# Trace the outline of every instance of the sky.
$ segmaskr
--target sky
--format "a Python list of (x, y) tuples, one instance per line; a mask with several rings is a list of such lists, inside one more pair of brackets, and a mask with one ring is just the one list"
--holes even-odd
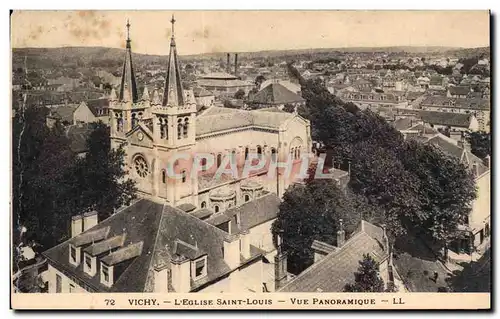
[(133, 51), (139, 53), (167, 55), (169, 50), (169, 40), (171, 33), (170, 15), (175, 14), (175, 34), (179, 55), (219, 52), (244, 52), (268, 50), (323, 48), (406, 46), (489, 47), (489, 11), (174, 11), (14, 11), (11, 17), (11, 44), (13, 48), (30, 47), (99, 46), (120, 48), (125, 46), (126, 32), (126, 20), (130, 19), (130, 33)]

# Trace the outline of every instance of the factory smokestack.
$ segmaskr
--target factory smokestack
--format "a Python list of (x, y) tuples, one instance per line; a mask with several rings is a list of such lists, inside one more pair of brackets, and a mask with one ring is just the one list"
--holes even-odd
[(230, 53), (227, 53), (227, 58), (226, 69), (229, 74), (231, 72), (230, 61)]
[(238, 74), (238, 54), (236, 53), (235, 52), (234, 68), (234, 75), (237, 76)]

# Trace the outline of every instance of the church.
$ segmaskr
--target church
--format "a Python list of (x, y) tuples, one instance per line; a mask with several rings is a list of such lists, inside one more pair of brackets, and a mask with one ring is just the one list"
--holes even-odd
[[(309, 121), (298, 115), (279, 111), (271, 108), (249, 111), (212, 106), (198, 113), (193, 89), (184, 89), (174, 31), (175, 21), (172, 17), (172, 32), (165, 85), (162, 90), (138, 92), (133, 66), (130, 36), (127, 38), (125, 59), (119, 92), (111, 92), (109, 107), (112, 146), (125, 148), (129, 176), (136, 181), (141, 197), (176, 206), (189, 204), (197, 208), (206, 208), (218, 212), (256, 198), (261, 191), (267, 191), (281, 195), (293, 181), (293, 177), (282, 174), (267, 174), (274, 161), (286, 163), (291, 156), (291, 165), (299, 165), (301, 154), (309, 153), (312, 145)], [(258, 154), (258, 159), (266, 163), (261, 169), (251, 172), (246, 177), (223, 175), (219, 178), (214, 178), (217, 169), (230, 160), (241, 171), (250, 154)], [(213, 155), (214, 161), (195, 157), (200, 153)], [(173, 171), (182, 178), (173, 178), (166, 167), (173, 164)]]
[[(126, 37), (126, 52), (120, 88), (111, 92), (109, 100), (109, 119), (112, 148), (124, 147), (128, 177), (136, 181), (140, 199), (104, 220), (98, 219), (98, 211), (73, 216), (70, 229), (71, 238), (42, 253), (48, 261), (47, 279), (49, 293), (96, 292), (214, 292), (273, 292), (276, 288), (276, 278), (282, 278), (283, 270), (278, 269), (280, 254), (276, 255), (271, 228), (279, 209), (280, 199), (287, 187), (297, 181), (294, 168), (303, 167), (301, 159), (311, 150), (310, 123), (296, 114), (287, 113), (276, 109), (240, 110), (212, 106), (202, 111), (197, 110), (197, 103), (192, 89), (184, 89), (174, 33), (175, 20), (172, 16), (172, 32), (165, 87), (161, 90), (138, 92), (132, 58), (130, 35)], [(232, 174), (218, 174), (227, 167), (233, 167)], [(274, 266), (270, 261), (274, 256)]]

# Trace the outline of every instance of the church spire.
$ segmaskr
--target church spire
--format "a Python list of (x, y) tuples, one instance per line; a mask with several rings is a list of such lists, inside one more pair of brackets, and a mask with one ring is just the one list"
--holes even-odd
[(169, 59), (168, 64), (167, 73), (162, 106), (179, 106), (184, 105), (184, 100), (182, 83), (180, 74), (180, 70), (175, 41), (174, 34), (174, 26), (176, 21), (173, 14), (171, 21), (172, 27), (172, 34), (171, 38)]
[(138, 93), (134, 71), (132, 61), (131, 41), (130, 36), (130, 24), (128, 20), (126, 25), (127, 29), (126, 51), (122, 74), (121, 83), (119, 94), (119, 101), (136, 103), (138, 100)]

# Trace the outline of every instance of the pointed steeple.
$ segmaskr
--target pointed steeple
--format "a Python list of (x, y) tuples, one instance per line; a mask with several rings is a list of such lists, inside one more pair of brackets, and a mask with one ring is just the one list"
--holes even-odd
[(131, 25), (127, 19), (127, 32), (126, 49), (125, 62), (124, 60), (122, 75), (120, 89), (118, 97), (120, 101), (136, 103), (138, 100), (138, 93), (134, 71), (132, 61), (131, 42), (129, 30)]
[(172, 34), (171, 38), (169, 59), (167, 71), (166, 81), (164, 90), (162, 106), (180, 106), (184, 105), (184, 100), (182, 83), (180, 74), (180, 70), (176, 47), (174, 35), (174, 28), (175, 22), (174, 15), (172, 15), (171, 23), (172, 25)]

